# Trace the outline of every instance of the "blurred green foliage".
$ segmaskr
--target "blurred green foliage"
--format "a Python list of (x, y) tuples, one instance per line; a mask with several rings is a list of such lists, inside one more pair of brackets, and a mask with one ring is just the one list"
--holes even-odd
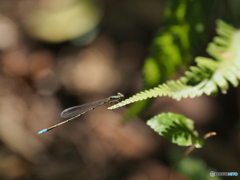
[(208, 167), (208, 165), (203, 161), (199, 159), (195, 159), (190, 157), (186, 157), (177, 163), (174, 168), (179, 172), (180, 172), (190, 179), (193, 180), (221, 180), (222, 178), (217, 176), (211, 177), (210, 174), (211, 171), (214, 171), (213, 168)]
[[(206, 33), (209, 20), (209, 16), (213, 13), (214, 6), (216, 2), (215, 0), (211, 1), (203, 0), (204, 1), (196, 0), (178, 0), (176, 1), (168, 0), (166, 6), (163, 19), (162, 26), (156, 35), (150, 47), (148, 56), (145, 60), (145, 63), (143, 68), (144, 78), (144, 89), (149, 89), (154, 87), (172, 77), (181, 69), (185, 68), (191, 63), (193, 59), (193, 55), (202, 50), (204, 45), (207, 41), (209, 35)], [(144, 102), (138, 102), (131, 106), (127, 115), (128, 118), (134, 117), (136, 115), (141, 114), (144, 110), (150, 104), (151, 100), (148, 100)]]
[(25, 22), (25, 27), (29, 34), (34, 37), (41, 40), (52, 43), (57, 43), (71, 40), (75, 40), (75, 44), (85, 44), (92, 40), (96, 33), (96, 29), (98, 24), (102, 17), (101, 8), (97, 5), (95, 1), (81, 0), (50, 0), (52, 1), (47, 1), (42, 5), (30, 12), (30, 14), (26, 17)]

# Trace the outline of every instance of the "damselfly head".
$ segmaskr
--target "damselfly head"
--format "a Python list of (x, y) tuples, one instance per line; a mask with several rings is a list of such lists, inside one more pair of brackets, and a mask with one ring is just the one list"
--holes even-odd
[(118, 94), (120, 101), (124, 99), (125, 97), (122, 93), (118, 92)]
[(123, 94), (119, 92), (118, 94), (114, 96), (110, 96), (109, 99), (109, 101), (111, 104), (114, 103), (112, 104), (117, 103), (123, 100), (124, 99), (124, 95)]

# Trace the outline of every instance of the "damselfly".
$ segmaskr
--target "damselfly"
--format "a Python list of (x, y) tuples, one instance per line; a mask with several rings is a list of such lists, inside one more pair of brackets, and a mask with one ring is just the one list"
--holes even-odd
[(39, 135), (49, 131), (62, 125), (73, 120), (74, 119), (86, 113), (87, 112), (92, 110), (104, 104), (108, 103), (113, 104), (111, 103), (116, 103), (121, 101), (124, 99), (124, 95), (121, 93), (116, 94), (118, 95), (108, 97), (108, 98), (103, 99), (90, 103), (76, 106), (72, 107), (66, 109), (61, 112), (61, 117), (64, 118), (70, 118), (62, 122), (45, 129), (42, 130), (38, 132)]

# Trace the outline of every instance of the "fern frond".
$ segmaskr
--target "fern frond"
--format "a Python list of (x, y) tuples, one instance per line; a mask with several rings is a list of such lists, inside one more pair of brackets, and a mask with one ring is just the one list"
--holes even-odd
[(185, 76), (175, 81), (173, 80), (167, 82), (152, 89), (147, 90), (139, 93), (113, 106), (109, 107), (109, 109), (114, 109), (138, 101), (144, 100), (150, 98), (154, 98), (160, 96), (167, 96), (177, 100), (184, 98), (190, 97), (192, 98), (200, 96), (204, 94), (209, 95), (218, 92), (219, 88), (224, 94), (231, 83), (234, 87), (238, 86), (240, 77), (240, 30), (236, 30), (231, 26), (220, 20), (217, 20), (217, 30), (218, 36), (214, 38), (213, 42), (208, 45), (207, 51), (214, 59), (203, 57), (198, 57), (195, 59), (196, 65), (189, 68), (190, 70), (185, 72)]

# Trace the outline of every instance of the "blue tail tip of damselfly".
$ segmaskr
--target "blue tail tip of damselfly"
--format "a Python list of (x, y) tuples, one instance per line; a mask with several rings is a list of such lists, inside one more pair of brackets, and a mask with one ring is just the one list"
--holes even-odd
[(39, 130), (38, 135), (40, 135), (48, 131), (48, 129), (44, 129), (40, 131)]

